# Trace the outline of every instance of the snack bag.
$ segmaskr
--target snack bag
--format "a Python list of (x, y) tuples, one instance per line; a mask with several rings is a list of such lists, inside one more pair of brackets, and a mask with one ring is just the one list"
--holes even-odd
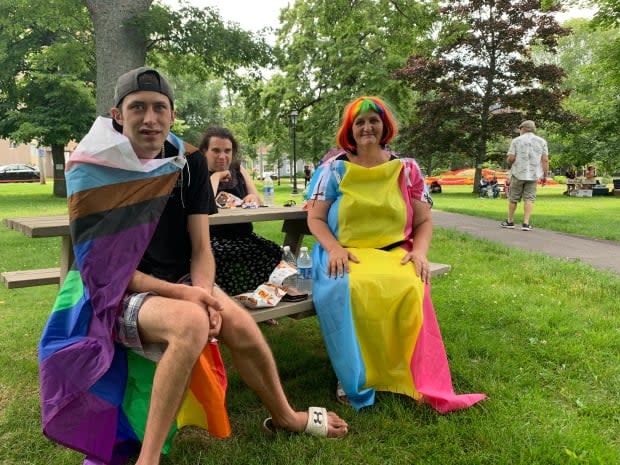
[(249, 293), (243, 293), (234, 297), (249, 309), (254, 309), (270, 307), (275, 307), (281, 300), (290, 301), (297, 301), (304, 300), (309, 297), (307, 293), (301, 293), (296, 289), (283, 286), (287, 279), (299, 273), (296, 268), (286, 261), (282, 260), (276, 267), (270, 276), (268, 282), (261, 285), (254, 291)]
[(242, 205), (243, 201), (236, 196), (227, 192), (221, 191), (215, 198), (216, 205), (220, 208), (234, 208)]
[(261, 284), (254, 292), (241, 294), (236, 297), (243, 305), (251, 309), (254, 309), (270, 307), (275, 307), (286, 293), (285, 289), (277, 285), (269, 283)]
[(296, 268), (286, 261), (282, 260), (276, 267), (270, 275), (267, 283), (275, 284), (279, 286), (284, 286), (285, 280), (290, 277), (295, 275), (299, 272)]

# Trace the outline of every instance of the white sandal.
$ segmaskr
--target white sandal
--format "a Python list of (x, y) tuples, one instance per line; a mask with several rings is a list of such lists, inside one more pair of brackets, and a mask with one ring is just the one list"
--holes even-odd
[[(328, 422), (327, 409), (320, 407), (308, 407), (308, 419), (304, 433), (319, 437), (326, 438), (328, 433)], [(288, 431), (277, 427), (274, 424), (272, 418), (269, 417), (263, 421), (263, 429), (273, 435), (279, 431)]]

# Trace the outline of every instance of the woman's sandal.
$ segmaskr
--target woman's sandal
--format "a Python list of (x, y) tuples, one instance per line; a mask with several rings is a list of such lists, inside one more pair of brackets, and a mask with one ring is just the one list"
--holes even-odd
[[(327, 409), (320, 407), (308, 407), (308, 419), (304, 433), (319, 437), (326, 438), (328, 433), (328, 422)], [(269, 417), (263, 421), (262, 427), (265, 431), (271, 434), (275, 434), (280, 431), (290, 432), (290, 431), (279, 428), (274, 424), (272, 418)]]
[(340, 382), (337, 383), (336, 394), (336, 398), (339, 403), (343, 405), (351, 406), (351, 403), (346, 394)]

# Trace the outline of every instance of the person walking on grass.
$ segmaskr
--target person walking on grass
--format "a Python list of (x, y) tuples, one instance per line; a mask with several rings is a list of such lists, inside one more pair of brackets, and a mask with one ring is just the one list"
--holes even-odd
[(514, 216), (518, 202), (523, 200), (524, 204), (523, 220), (521, 228), (524, 232), (532, 230), (530, 219), (536, 197), (537, 183), (539, 178), (544, 186), (548, 174), (549, 164), (548, 149), (546, 140), (535, 134), (536, 128), (534, 121), (526, 120), (519, 125), (520, 135), (512, 140), (507, 155), (507, 162), (510, 168), (510, 190), (508, 196), (508, 218), (500, 224), (502, 228), (515, 229)]

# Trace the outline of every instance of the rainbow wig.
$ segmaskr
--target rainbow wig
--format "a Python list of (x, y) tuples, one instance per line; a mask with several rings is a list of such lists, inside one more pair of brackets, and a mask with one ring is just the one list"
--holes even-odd
[(353, 154), (356, 154), (356, 143), (353, 137), (352, 128), (354, 120), (359, 114), (374, 111), (379, 115), (383, 123), (383, 132), (380, 144), (384, 146), (394, 139), (398, 132), (397, 122), (389, 108), (380, 98), (373, 96), (361, 96), (348, 104), (344, 111), (343, 116), (342, 123), (337, 133), (336, 138), (338, 146)]

